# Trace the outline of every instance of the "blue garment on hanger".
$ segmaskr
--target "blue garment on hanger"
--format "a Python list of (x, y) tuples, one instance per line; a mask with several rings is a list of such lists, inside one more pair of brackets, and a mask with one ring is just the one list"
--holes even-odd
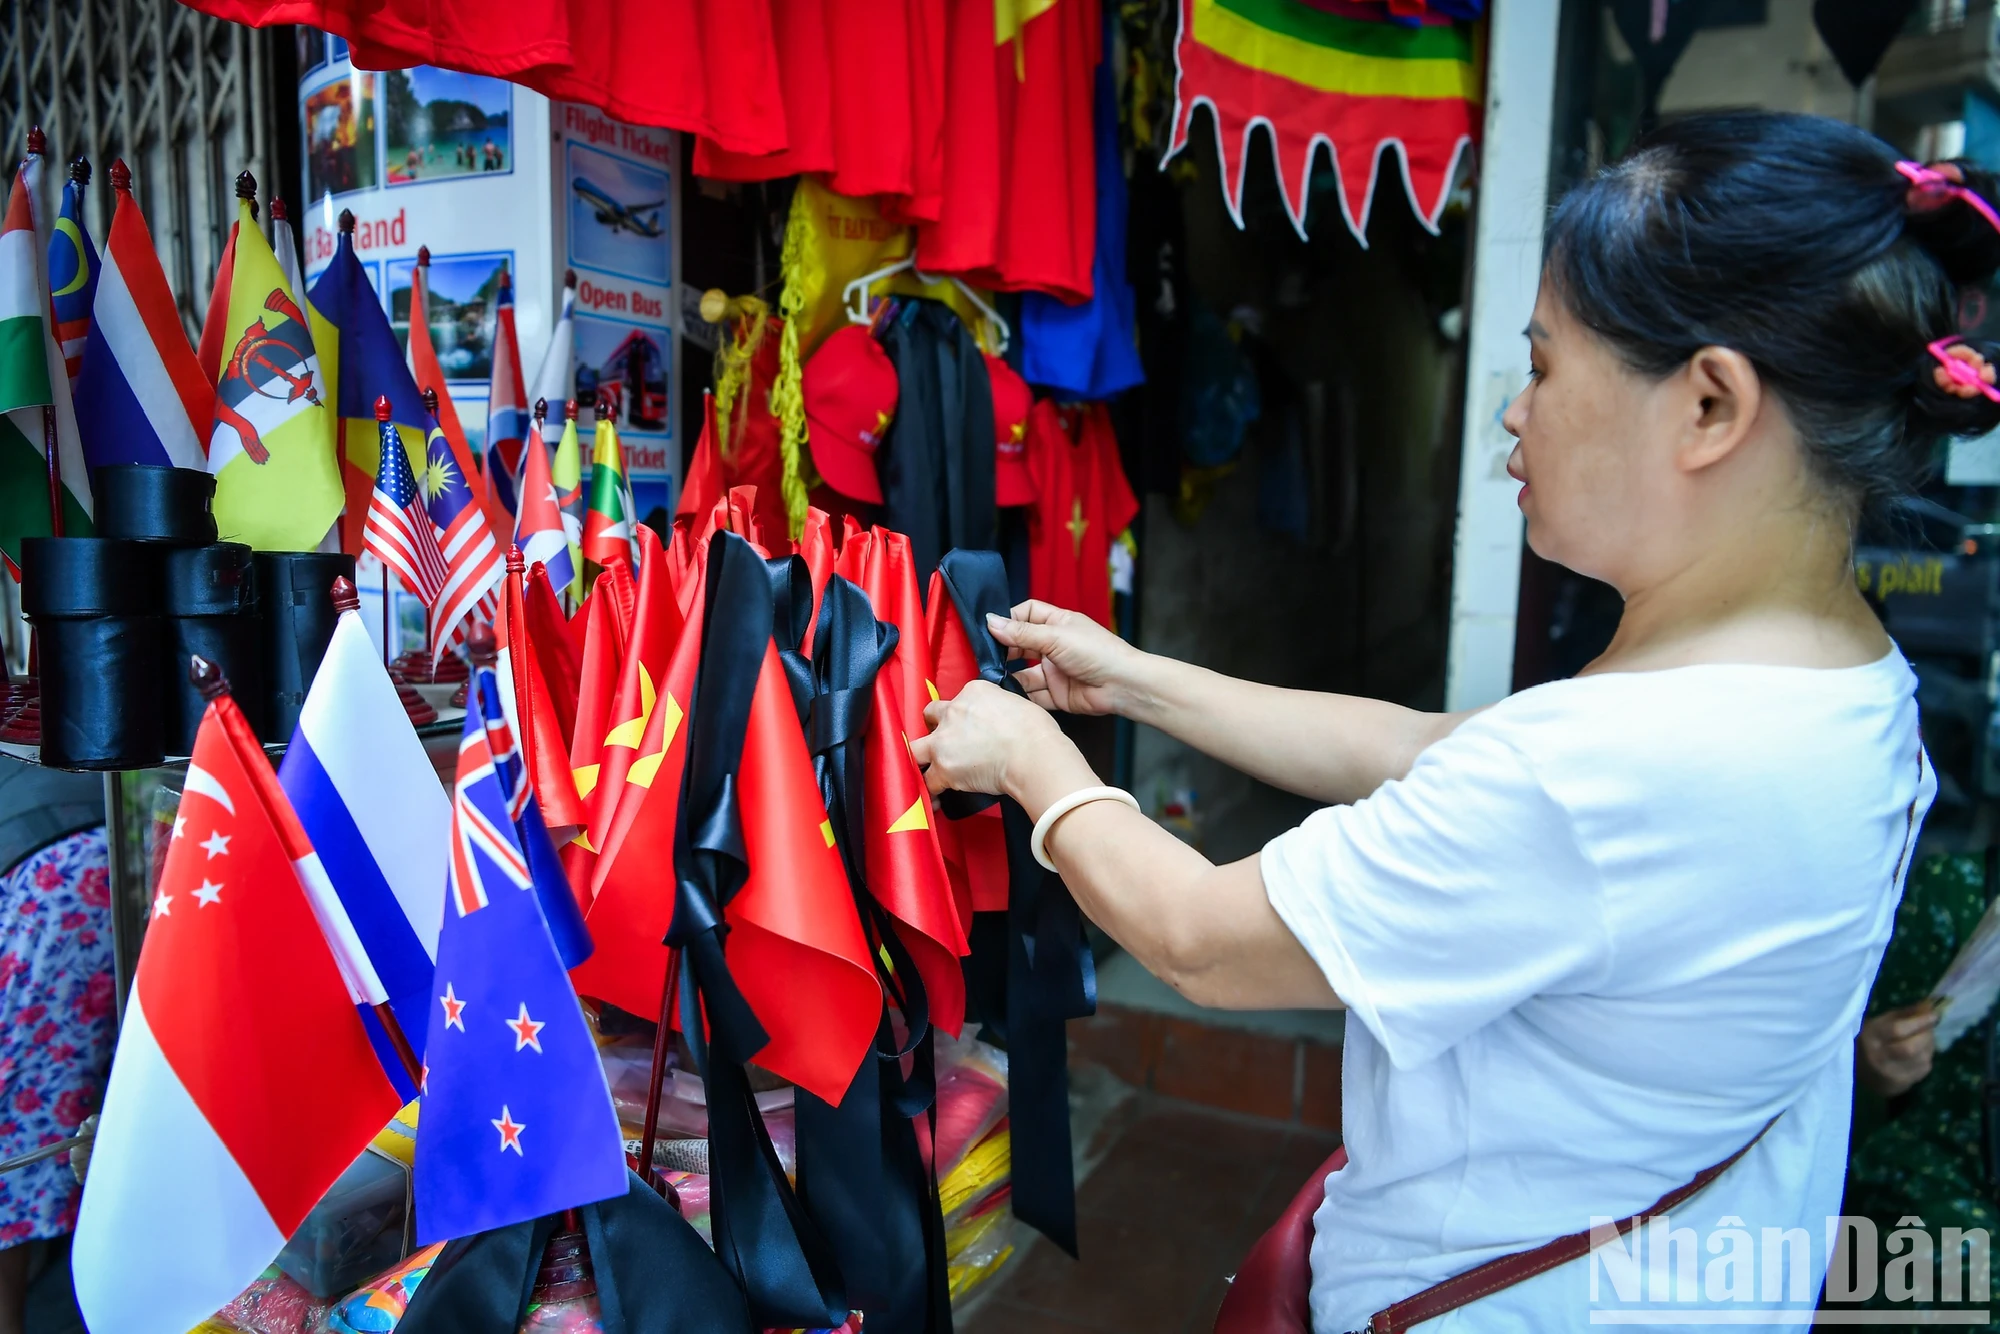
[(1096, 72), (1095, 113), (1096, 241), (1091, 299), (1074, 307), (1038, 291), (1024, 294), (1020, 310), (1021, 370), (1023, 378), (1063, 399), (1106, 399), (1145, 381), (1136, 343), (1133, 290), (1127, 280), (1125, 263), (1128, 199), (1122, 165), (1113, 70), (1113, 23), (1105, 23), (1105, 51)]

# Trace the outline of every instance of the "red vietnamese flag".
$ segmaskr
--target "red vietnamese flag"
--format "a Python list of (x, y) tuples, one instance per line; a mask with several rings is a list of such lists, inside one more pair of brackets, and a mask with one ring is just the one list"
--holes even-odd
[(768, 643), (748, 722), (738, 778), (738, 805), (749, 865), (748, 879), (726, 907), (726, 953), (731, 973), (770, 1039), (754, 1063), (836, 1105), (842, 1098), (873, 1041), (884, 1000), (775, 644)]
[(569, 762), (567, 742), (529, 630), (522, 596), (522, 559), (518, 547), (510, 551), (501, 619), (507, 665), (511, 676), (519, 733), (517, 744), (546, 825), (553, 831), (584, 826), (588, 816), (577, 794)]
[[(674, 646), (680, 637), (683, 619), (671, 589), (664, 553), (654, 532), (641, 524), (639, 542), (641, 555), (636, 610), (621, 664), (617, 690), (603, 725), (596, 784), (589, 798), (591, 847), (601, 850), (605, 846), (619, 805), (628, 793), (628, 775), (638, 767), (648, 727), (656, 708), (678, 710), (683, 707), (670, 696), (662, 699), (660, 691)], [(641, 770), (650, 785), (650, 773)], [(647, 768), (658, 767), (656, 758)]]
[[(199, 729), (120, 1036), (72, 1252), (76, 1293), (92, 1329), (172, 1333), (198, 1324), (259, 1275), (309, 1211), (399, 1107), (294, 864), (312, 853), (261, 749), (231, 698), (210, 704)], [(338, 1089), (338, 1096), (299, 1100), (301, 1089)]]
[[(962, 914), (979, 911), (1005, 911), (1008, 906), (1008, 866), (1005, 835), (998, 804), (963, 819), (940, 822), (939, 833), (956, 896), (960, 896)], [(933, 571), (926, 602), (931, 675), (925, 686), (931, 699), (951, 699), (970, 681), (978, 678), (977, 662), (942, 574)]]
[(615, 587), (621, 576), (630, 581), (629, 566), (621, 562), (601, 573), (576, 616), (585, 623), (583, 647), (579, 662), (576, 714), (568, 753), (578, 794), (588, 807), (599, 778), (601, 754), (632, 626)]
[(856, 524), (851, 515), (843, 515), (843, 532), (833, 572), (865, 589), (867, 567), (873, 547), (872, 533)]
[(896, 676), (902, 709), (901, 727), (909, 737), (924, 736), (929, 730), (922, 713), (927, 705), (939, 697), (932, 687), (929, 637), (909, 540), (906, 535), (878, 526), (872, 532), (872, 546), (863, 578), (858, 581), (869, 597), (878, 619), (897, 626), (899, 641), (887, 669)]
[(698, 521), (707, 515), (723, 497), (722, 470), (717, 450), (717, 432), (713, 394), (705, 390), (703, 396), (704, 420), (702, 430), (694, 449), (680, 498), (676, 507), (676, 515), (694, 516)]
[(649, 1019), (659, 1013), (669, 954), (663, 943), (674, 914), (674, 843), (686, 748), (685, 718), (701, 653), (706, 560), (699, 555), (686, 573), (683, 621), (659, 682), (657, 698), (594, 867), (586, 918), (596, 949), (571, 975), (577, 990)]
[[(870, 889), (885, 908), (911, 929), (900, 931), (925, 979), (937, 1023), (955, 1034), (964, 1012), (963, 977), (956, 958), (965, 953), (971, 913), (970, 893), (952, 884), (942, 852), (947, 843), (957, 852), (957, 840), (943, 823), (908, 750), (908, 739), (928, 733), (922, 710), (930, 700), (928, 635), (907, 536), (879, 526), (867, 533), (855, 533), (841, 553), (843, 567), (858, 567), (856, 574), (842, 573), (862, 586), (879, 620), (897, 627), (898, 644), (876, 680), (873, 730), (866, 757), (867, 864)], [(919, 931), (928, 939), (924, 948), (911, 938)]]
[(574, 729), (579, 685), (579, 656), (571, 641), (569, 618), (564, 615), (542, 562), (535, 562), (523, 591), (523, 611), (530, 641), (535, 647), (542, 674), (566, 747), (570, 744)]
[(772, 535), (774, 541), (768, 541), (757, 513), (758, 486), (743, 485), (730, 488), (724, 502), (727, 510), (729, 530), (742, 536), (768, 558), (774, 555), (789, 554), (788, 548), (782, 551), (773, 543), (783, 535)]
[(802, 648), (810, 657), (821, 604), (826, 583), (833, 573), (836, 560), (830, 521), (825, 511), (813, 506), (807, 512), (796, 552), (806, 560), (813, 592), (813, 612), (808, 622)]
[(947, 1033), (958, 1036), (964, 1020), (965, 990), (960, 958), (969, 952), (965, 930), (936, 834), (936, 823), (925, 782), (908, 746), (898, 679), (886, 669), (877, 676), (872, 696), (872, 723), (864, 763), (867, 882), (873, 897), (895, 918), (895, 928), (923, 981), (933, 1023)]
[[(616, 598), (593, 591), (577, 614), (587, 625), (579, 672), (575, 721), (570, 737), (569, 760), (577, 794), (587, 814), (592, 808), (600, 774), (604, 737), (617, 689), (620, 666), (626, 651), (625, 630), (617, 613)], [(582, 905), (588, 906), (596, 850), (586, 823), (559, 852), (566, 876)], [(608, 570), (598, 581), (601, 587), (611, 576)], [(628, 568), (622, 562), (614, 569)]]
[(676, 518), (667, 550), (670, 583), (684, 622), (691, 616), (694, 593), (700, 582), (699, 564), (705, 559), (705, 546), (698, 547), (694, 537), (692, 523), (684, 518)]

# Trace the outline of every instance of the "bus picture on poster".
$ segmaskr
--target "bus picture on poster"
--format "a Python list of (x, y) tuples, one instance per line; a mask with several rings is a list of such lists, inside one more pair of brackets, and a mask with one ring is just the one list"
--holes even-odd
[(379, 180), (376, 146), (377, 107), (375, 73), (342, 69), (335, 77), (303, 94), (301, 104), (307, 179), (310, 199), (374, 188)]
[(667, 432), (669, 425), (669, 385), (666, 346), (667, 332), (663, 327), (638, 325), (579, 314), (575, 319), (574, 390), (578, 402), (591, 402), (601, 393), (609, 394), (620, 431)]
[[(433, 343), (448, 381), (485, 385), (490, 381), (498, 288), (503, 275), (515, 266), (511, 250), (465, 254), (433, 254), (430, 263), (427, 313)], [(387, 308), (392, 327), (407, 354), (414, 257), (386, 260)]]
[(384, 103), (386, 183), (393, 187), (475, 174), (512, 172), (515, 163), (512, 136), (512, 86), (503, 80), (427, 67), (384, 72)]
[(658, 285), (668, 284), (671, 239), (668, 233), (671, 184), (668, 174), (572, 142), (566, 146), (565, 166), (568, 195), (568, 232), (570, 259), (574, 267), (609, 273)]

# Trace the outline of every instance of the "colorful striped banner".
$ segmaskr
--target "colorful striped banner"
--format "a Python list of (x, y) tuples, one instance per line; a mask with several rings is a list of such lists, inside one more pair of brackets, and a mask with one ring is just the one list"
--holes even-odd
[(1181, 0), (1175, 116), (1168, 158), (1185, 148), (1195, 108), (1207, 104), (1216, 123), (1226, 203), (1239, 226), (1251, 134), (1260, 124), (1270, 133), (1276, 152), (1281, 192), (1294, 227), (1304, 238), (1308, 184), (1315, 156), (1323, 143), (1333, 157), (1344, 220), (1362, 245), (1384, 153), (1393, 147), (1402, 156), (1404, 188), (1418, 217), (1434, 233), (1459, 160), (1477, 135), (1484, 74), (1484, 27), (1436, 20), (1409, 26), (1372, 20), (1308, 0)]

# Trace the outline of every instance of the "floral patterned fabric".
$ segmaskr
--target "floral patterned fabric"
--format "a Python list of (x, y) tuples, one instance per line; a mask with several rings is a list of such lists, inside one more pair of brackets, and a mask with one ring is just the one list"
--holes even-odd
[[(1938, 1057), (1931, 1073), (1895, 1102), (1887, 1116), (1863, 1100), (1857, 1112), (1844, 1213), (1872, 1216), (1884, 1238), (1907, 1217), (1917, 1216), (1934, 1237), (1943, 1227), (1983, 1228), (2000, 1238), (2000, 1218), (1983, 1161), (1983, 1092), (1987, 1025), (1982, 1023)], [(1911, 870), (1867, 1012), (1870, 1017), (1923, 1000), (1985, 911), (1987, 900), (1984, 859), (1975, 855), (1938, 855), (1919, 860)], [(1868, 1306), (1889, 1307), (1886, 1294), (1879, 1294)], [(1944, 1291), (1941, 1274), (1933, 1291)], [(1940, 1263), (1964, 1263), (1940, 1256)]]
[[(105, 830), (99, 826), (60, 839), (0, 873), (0, 1159), (70, 1137), (100, 1100), (114, 1037), (113, 962), (109, 925), (109, 881)], [(81, 1191), (65, 1154), (0, 1176), (0, 1248), (72, 1230)]]

